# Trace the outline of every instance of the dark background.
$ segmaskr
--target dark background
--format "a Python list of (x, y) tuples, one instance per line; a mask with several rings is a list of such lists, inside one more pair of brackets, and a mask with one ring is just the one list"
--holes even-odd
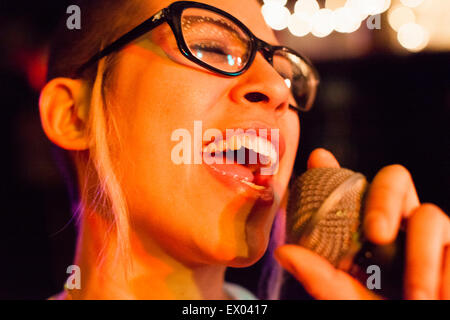
[[(39, 89), (45, 74), (45, 57), (43, 53), (51, 32), (68, 4), (63, 1), (0, 1), (0, 92), (2, 111), (0, 131), (2, 139), (1, 174), (0, 275), (0, 299), (44, 299), (60, 291), (67, 276), (65, 270), (72, 263), (75, 241), (75, 228), (72, 222), (69, 201), (63, 180), (54, 164), (49, 144), (40, 127), (38, 105)], [(308, 154), (316, 147), (325, 147), (335, 154), (342, 166), (365, 173), (370, 180), (380, 168), (388, 164), (401, 163), (410, 170), (416, 183), (421, 201), (434, 203), (450, 213), (450, 132), (448, 123), (450, 118), (450, 53), (425, 53), (403, 56), (374, 52), (362, 58), (321, 61), (315, 61), (322, 80), (318, 98), (313, 111), (301, 117), (302, 135), (296, 171), (304, 170)], [(227, 278), (255, 291), (261, 262), (250, 268), (229, 270)], [(285, 298), (307, 298), (302, 289), (292, 278), (288, 278)]]

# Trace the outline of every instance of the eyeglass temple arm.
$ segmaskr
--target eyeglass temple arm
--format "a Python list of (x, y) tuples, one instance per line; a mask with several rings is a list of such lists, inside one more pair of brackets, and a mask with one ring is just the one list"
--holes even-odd
[(163, 9), (127, 33), (122, 36), (112, 43), (96, 54), (79, 68), (77, 71), (77, 76), (81, 76), (82, 73), (90, 66), (94, 63), (106, 56), (118, 50), (126, 45), (136, 39), (165, 22), (166, 16), (166, 11), (167, 10)]

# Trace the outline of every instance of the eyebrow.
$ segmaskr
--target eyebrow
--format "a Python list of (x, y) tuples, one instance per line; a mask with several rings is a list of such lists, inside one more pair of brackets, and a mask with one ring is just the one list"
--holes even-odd
[[(236, 30), (243, 30), (241, 31), (245, 34), (247, 33), (237, 25), (233, 23), (234, 27), (225, 21), (226, 18), (220, 19), (216, 19), (213, 17), (198, 16), (190, 15), (191, 16), (186, 16), (187, 20), (191, 20), (196, 23), (200, 23), (205, 22), (201, 20), (207, 20), (208, 23), (211, 23), (220, 27), (222, 27), (234, 34), (241, 40), (245, 42), (249, 41), (251, 39), (249, 38), (247, 39), (242, 37), (241, 34)], [(282, 46), (279, 42), (265, 41), (268, 43), (273, 46)]]
[(217, 26), (225, 29), (230, 32), (242, 41), (244, 42), (248, 42), (250, 38), (243, 38), (241, 34), (238, 30), (242, 30), (243, 33), (245, 33), (244, 30), (243, 30), (236, 25), (235, 27), (222, 19), (216, 19), (212, 17), (204, 16), (199, 16), (189, 15), (184, 18), (189, 23), (199, 24), (205, 22), (213, 24)]

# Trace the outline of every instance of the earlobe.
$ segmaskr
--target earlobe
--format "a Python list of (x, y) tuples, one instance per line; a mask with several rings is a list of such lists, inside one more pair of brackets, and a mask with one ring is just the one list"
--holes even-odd
[(81, 80), (77, 80), (66, 78), (56, 78), (47, 83), (41, 92), (40, 101), (39, 100), (41, 121), (45, 133), (52, 142), (61, 147), (68, 150), (86, 150), (89, 146), (87, 127), (89, 105), (88, 92), (85, 82)]

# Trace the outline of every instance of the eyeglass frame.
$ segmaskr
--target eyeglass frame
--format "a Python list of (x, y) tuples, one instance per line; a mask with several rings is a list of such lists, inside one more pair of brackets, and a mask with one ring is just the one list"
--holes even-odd
[[(253, 63), (257, 53), (261, 52), (266, 61), (273, 67), (273, 56), (276, 51), (283, 51), (297, 56), (304, 61), (316, 78), (316, 89), (319, 83), (319, 76), (317, 71), (313, 64), (305, 57), (292, 49), (285, 46), (274, 46), (257, 37), (240, 21), (230, 14), (218, 8), (203, 3), (191, 1), (175, 1), (167, 7), (159, 11), (148, 19), (143, 22), (108, 45), (93, 56), (79, 67), (76, 72), (76, 76), (79, 77), (93, 64), (105, 57), (118, 50), (164, 23), (167, 22), (171, 29), (175, 37), (177, 44), (179, 50), (187, 59), (208, 70), (217, 73), (221, 75), (234, 77), (242, 74), (249, 69)], [(181, 13), (188, 8), (195, 8), (208, 10), (221, 15), (235, 23), (249, 37), (250, 49), (250, 55), (247, 62), (241, 70), (236, 72), (229, 72), (221, 70), (210, 65), (195, 57), (189, 49), (184, 39), (181, 24)], [(307, 112), (311, 109), (313, 102), (309, 109), (289, 104), (289, 106), (297, 111)]]

